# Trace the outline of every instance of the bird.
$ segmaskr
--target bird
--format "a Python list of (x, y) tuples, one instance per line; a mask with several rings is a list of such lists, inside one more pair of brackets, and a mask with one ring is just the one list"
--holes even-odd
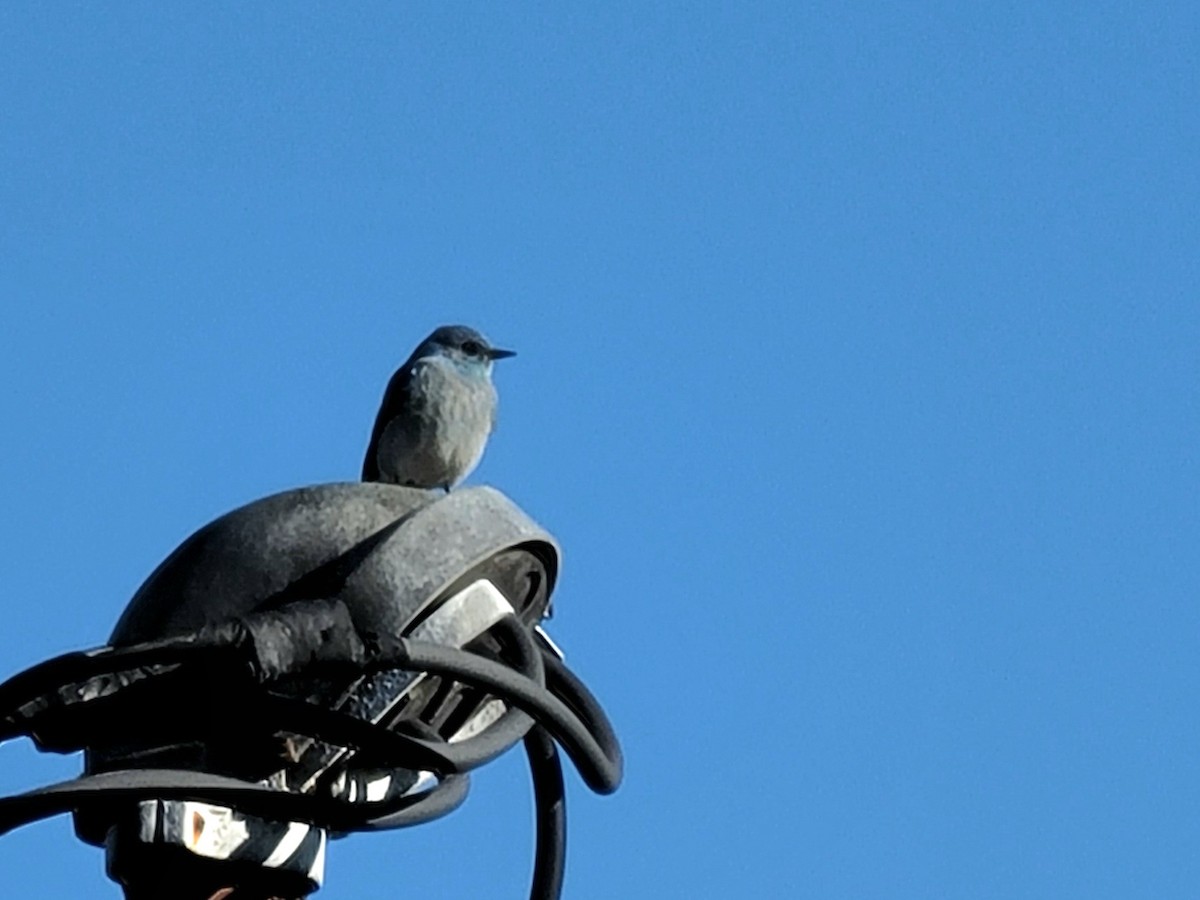
[(496, 422), (497, 394), (491, 378), (494, 361), (517, 355), (514, 351), (495, 348), (478, 330), (462, 325), (441, 326), (424, 339), (391, 377), (383, 396), (363, 462), (362, 480), (449, 492), (476, 468)]

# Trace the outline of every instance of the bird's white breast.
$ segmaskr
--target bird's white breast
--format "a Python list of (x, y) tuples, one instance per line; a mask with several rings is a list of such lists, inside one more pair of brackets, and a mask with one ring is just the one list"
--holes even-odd
[(410, 414), (389, 423), (382, 436), (380, 457), (392, 471), (384, 472), (390, 479), (423, 487), (457, 484), (478, 465), (492, 427), (496, 398), (495, 389), (488, 378), (463, 375), (453, 363), (434, 356), (414, 362), (409, 389)]

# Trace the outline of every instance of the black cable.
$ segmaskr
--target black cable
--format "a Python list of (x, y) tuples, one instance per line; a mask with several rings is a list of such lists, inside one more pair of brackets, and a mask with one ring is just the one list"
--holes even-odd
[(465, 801), (470, 785), (469, 775), (464, 773), (447, 775), (440, 783), (425, 790), (380, 801), (351, 801), (328, 798), (321, 801), (330, 808), (324, 826), (334, 832), (346, 833), (363, 830), (380, 830), (379, 822), (392, 821), (392, 828), (408, 827), (430, 821), (453, 812)]
[(532, 715), (562, 744), (587, 785), (597, 793), (608, 794), (616, 790), (622, 778), (622, 759), (615, 747), (602, 748), (580, 719), (565, 703), (537, 683), (501, 664), (468, 652), (431, 643), (402, 639), (385, 660), (381, 658), (374, 661), (389, 668), (401, 668), (452, 676), (459, 681), (488, 689), (507, 703), (519, 707)]
[[(477, 768), (496, 758), (524, 737), (528, 748), (531, 730), (537, 730), (532, 719), (518, 709), (510, 708), (481, 734), (457, 743), (417, 738), (409, 738), (441, 753), (462, 771)], [(459, 807), (467, 796), (466, 776), (446, 782), (434, 789), (427, 803), (364, 823), (359, 830), (383, 830), (408, 827), (446, 815)], [(508, 643), (504, 649), (514, 654), (512, 666), (540, 684), (545, 678), (541, 653), (533, 643), (527, 630), (516, 617), (507, 616), (489, 630)], [(565, 847), (565, 837), (556, 837), (555, 829), (565, 834), (565, 813), (560, 824), (543, 819), (539, 800), (539, 816), (535, 825), (538, 845)], [(553, 795), (553, 791), (538, 785), (552, 782), (551, 774), (534, 772), (535, 799)], [(563, 865), (553, 862), (554, 856), (539, 849), (535, 862), (535, 876), (545, 865)], [(557, 771), (557, 782), (562, 783), (561, 765), (554, 745), (550, 741), (549, 754)], [(546, 762), (538, 762), (543, 770), (551, 765)], [(530, 763), (533, 769), (535, 759), (531, 756)]]
[(541, 725), (535, 727), (525, 736), (524, 743), (529, 762), (535, 802), (535, 827), (536, 843), (533, 879), (530, 892), (530, 900), (556, 900), (560, 897), (564, 878), (566, 853), (566, 802), (561, 763), (555, 742)]
[(21, 707), (57, 690), (61, 686), (121, 672), (158, 666), (179, 666), (199, 657), (209, 666), (218, 663), (220, 654), (228, 654), (230, 665), (245, 665), (248, 675), (259, 681), (269, 681), (319, 666), (362, 669), (365, 652), (345, 603), (337, 599), (312, 599), (293, 603), (280, 610), (267, 610), (207, 626), (189, 633), (131, 645), (68, 653), (28, 668), (0, 684), (0, 742), (24, 733), (19, 726)]
[[(536, 681), (499, 663), (459, 649), (403, 638), (393, 652), (372, 659), (373, 668), (401, 668), (447, 675), (469, 684), (486, 688), (508, 704), (534, 716), (562, 743), (589, 787), (600, 793), (612, 793), (620, 784), (622, 763), (618, 744), (603, 712), (578, 681), (568, 675), (565, 666), (537, 652), (529, 653), (528, 635), (511, 642), (525, 662), (534, 658), (554, 675), (556, 685), (589, 722), (585, 722), (573, 709)], [(231, 647), (217, 642), (212, 629), (204, 642), (174, 639), (97, 654), (70, 654), (24, 671), (0, 687), (0, 704), (8, 700), (9, 736), (25, 733), (14, 707), (29, 701), (15, 696), (47, 681), (50, 674), (87, 672), (87, 678), (100, 674), (101, 663), (119, 662), (119, 668), (127, 668), (134, 659), (139, 667), (154, 659), (155, 664), (173, 664), (194, 654), (211, 658)], [(446, 758), (462, 769), (478, 765), (507, 749), (501, 741), (519, 732), (514, 716), (490, 736), (486, 732), (447, 753), (441, 748)], [(236, 642), (239, 628), (225, 630), (222, 636)], [(510, 638), (519, 633), (514, 626)], [(598, 732), (594, 737), (588, 724)]]
[(123, 671), (154, 666), (177, 666), (187, 661), (192, 652), (211, 656), (215, 646), (200, 644), (191, 636), (141, 644), (126, 648), (106, 648), (68, 653), (37, 664), (11, 677), (0, 685), (0, 708), (6, 720), (0, 741), (25, 734), (18, 726), (20, 708), (46, 694), (54, 692), (61, 686)]
[[(382, 759), (386, 766), (436, 773), (440, 783), (427, 791), (376, 802), (352, 802), (330, 797), (289, 793), (246, 782), (188, 771), (130, 770), (90, 776), (0, 801), (0, 833), (44, 816), (148, 797), (194, 799), (233, 806), (247, 813), (310, 822), (337, 832), (407, 827), (446, 815), (464, 802), (470, 784), (464, 772), (493, 760), (523, 738), (534, 788), (536, 844), (531, 900), (558, 900), (565, 869), (566, 827), (562, 769), (554, 739), (562, 744), (588, 786), (599, 793), (612, 793), (621, 782), (623, 763), (621, 749), (608, 718), (586, 687), (555, 655), (536, 646), (529, 631), (513, 616), (494, 624), (492, 633), (501, 643), (504, 663), (458, 648), (405, 639), (392, 651), (361, 661), (363, 669), (395, 668), (439, 675), (489, 692), (509, 707), (499, 719), (481, 733), (456, 744), (407, 735), (289, 697), (266, 692), (249, 702), (261, 704), (263, 719), (283, 723), (286, 730), (337, 745), (354, 747), (366, 757)], [(95, 678), (150, 666), (165, 666), (170, 672), (195, 660), (209, 668), (224, 654), (257, 682), (306, 672), (309, 664), (348, 662), (336, 652), (325, 658), (278, 653), (270, 626), (238, 621), (183, 637), (97, 652), (68, 654), (21, 673), (0, 686), (0, 708), (9, 700), (9, 721), (15, 733), (28, 733), (48, 704), (75, 705), (67, 675)], [(306, 611), (298, 608), (286, 627), (303, 627)]]
[[(517, 744), (534, 724), (534, 720), (524, 712), (510, 705), (501, 717), (479, 734), (459, 742), (423, 741), (426, 745), (435, 748), (453, 762), (460, 771), (468, 771), (492, 761)], [(515, 616), (507, 616), (491, 627), (490, 631), (506, 642), (505, 649), (513, 655), (511, 667), (542, 686), (545, 681), (544, 665), (542, 655), (534, 644), (528, 631)]]
[(109, 807), (116, 802), (134, 802), (149, 799), (183, 799), (229, 806), (244, 813), (277, 820), (308, 822), (335, 832), (351, 832), (388, 817), (398, 821), (410, 813), (411, 824), (428, 820), (434, 810), (452, 811), (465, 797), (469, 779), (464, 775), (451, 775), (439, 786), (426, 791), (375, 802), (354, 801), (285, 791), (238, 779), (190, 770), (162, 769), (130, 769), (83, 776), (16, 795), (0, 798), (0, 834), (49, 816), (98, 807)]
[(339, 746), (353, 747), (372, 758), (380, 758), (383, 768), (398, 768), (429, 771), (437, 775), (455, 774), (464, 770), (445, 751), (447, 745), (422, 740), (378, 726), (349, 714), (315, 705), (302, 700), (273, 693), (249, 701), (264, 718), (274, 720), (282, 730)]
[[(530, 769), (535, 809), (535, 851), (530, 900), (558, 900), (561, 894), (565, 869), (566, 851), (566, 810), (562, 766), (555, 742), (543, 726), (536, 724), (524, 734), (524, 745)], [(516, 652), (517, 659), (511, 661), (514, 668), (539, 685), (546, 685), (546, 675), (543, 657), (529, 630), (514, 616), (505, 619), (492, 629), (494, 634), (509, 643), (505, 649)], [(515, 715), (529, 718), (514, 707), (510, 707), (505, 716)]]
[(449, 814), (461, 806), (466, 799), (469, 789), (469, 776), (465, 774), (449, 776), (435, 787), (423, 793), (419, 801), (397, 811), (367, 819), (354, 827), (353, 831), (376, 831), (405, 828), (426, 823)]
[(544, 647), (541, 652), (548, 689), (568, 706), (580, 719), (602, 749), (606, 757), (614, 761), (618, 769), (623, 770), (623, 753), (614, 728), (600, 704), (586, 686), (561, 658)]

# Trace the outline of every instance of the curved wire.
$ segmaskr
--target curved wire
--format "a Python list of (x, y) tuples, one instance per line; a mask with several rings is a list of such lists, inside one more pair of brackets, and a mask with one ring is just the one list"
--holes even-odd
[[(597, 793), (610, 794), (620, 786), (623, 762), (618, 746), (603, 747), (568, 705), (537, 683), (501, 664), (467, 652), (431, 643), (402, 639), (389, 655), (386, 666), (410, 669), (451, 676), (464, 683), (486, 688), (506, 702), (532, 714), (566, 750), (588, 787)], [(604, 718), (604, 730), (611, 734), (611, 726)]]
[(555, 742), (541, 725), (534, 727), (525, 737), (524, 744), (529, 762), (535, 802), (535, 832), (536, 836), (534, 872), (530, 893), (531, 900), (556, 900), (561, 894), (565, 870), (566, 848), (566, 803), (561, 764)]
[(413, 818), (423, 817), (436, 808), (448, 813), (465, 797), (469, 779), (464, 775), (450, 775), (441, 785), (422, 792), (376, 802), (351, 801), (289, 792), (242, 780), (191, 770), (163, 769), (130, 769), (83, 776), (16, 795), (0, 798), (0, 834), (49, 816), (123, 802), (151, 799), (182, 799), (226, 805), (265, 818), (310, 822), (333, 831), (354, 832), (370, 821), (411, 813)]
[[(517, 744), (534, 725), (534, 720), (526, 713), (511, 705), (498, 719), (479, 734), (456, 743), (439, 742), (434, 746), (463, 771), (474, 769), (495, 759)], [(544, 659), (534, 643), (527, 628), (514, 616), (509, 615), (496, 622), (488, 632), (504, 640), (504, 648), (511, 658), (511, 666), (539, 685), (545, 685)]]
[(469, 790), (469, 774), (451, 775), (431, 789), (420, 794), (415, 802), (395, 811), (366, 819), (355, 825), (353, 831), (380, 831), (412, 827), (446, 816), (457, 809), (464, 803)]
[(563, 660), (548, 649), (541, 648), (547, 687), (552, 693), (569, 706), (580, 719), (602, 749), (606, 757), (613, 760), (618, 770), (623, 770), (623, 753), (613, 726), (596, 698), (574, 672), (567, 667)]
[[(524, 738), (536, 803), (536, 846), (531, 900), (555, 900), (562, 891), (566, 844), (565, 797), (556, 740), (562, 744), (588, 786), (601, 794), (615, 791), (622, 778), (623, 758), (614, 730), (598, 702), (557, 656), (535, 644), (529, 630), (514, 617), (507, 617), (491, 629), (503, 646), (504, 663), (461, 649), (402, 638), (391, 652), (374, 654), (362, 669), (397, 668), (443, 676), (487, 691), (510, 708), (482, 733), (455, 744), (406, 734), (369, 723), (355, 717), (264, 690), (256, 696), (265, 720), (285, 724), (287, 731), (358, 749), (395, 767), (434, 772), (440, 782), (425, 792), (372, 803), (284, 792), (247, 782), (185, 770), (130, 770), (92, 775), (0, 801), (0, 833), (49, 815), (132, 799), (185, 798), (233, 805), (248, 813), (310, 821), (339, 832), (407, 827), (448, 814), (464, 802), (469, 785), (465, 771), (486, 764)], [(161, 666), (172, 673), (194, 661), (210, 667), (224, 655), (229, 663), (248, 665), (247, 675), (258, 682), (294, 672), (267, 672), (255, 665), (253, 635), (239, 622), (195, 634), (100, 652), (68, 654), (30, 668), (0, 685), (0, 713), (8, 713), (0, 738), (33, 733), (33, 725), (47, 706), (39, 697), (56, 696), (61, 710), (86, 701), (69, 699), (71, 677), (89, 679), (148, 666)]]

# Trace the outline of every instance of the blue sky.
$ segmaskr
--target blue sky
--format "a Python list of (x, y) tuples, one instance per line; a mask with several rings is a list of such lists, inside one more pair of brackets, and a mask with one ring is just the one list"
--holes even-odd
[[(102, 643), (137, 584), (190, 531), (236, 505), (292, 486), (355, 478), (385, 380), (420, 338), (441, 322), (472, 323), (521, 355), (498, 368), (502, 421), (475, 480), (501, 487), (559, 538), (566, 552), (552, 632), (609, 709), (627, 748), (627, 784), (601, 799), (571, 780), (567, 897), (1057, 898), (1194, 897), (1200, 877), (1198, 480), (1200, 12), (1186, 3), (611, 4), (120, 5), (7, 3), (0, 7), (0, 403), (8, 477), (0, 481), (8, 624), (0, 636), (3, 674), (65, 650)], [(528, 885), (532, 811), (521, 760), (513, 755), (480, 774), (465, 808), (429, 827), (336, 843), (323, 898), (524, 897)], [(77, 843), (60, 818), (0, 839), (0, 868), (14, 895), (118, 897), (96, 850)], [(0, 748), (0, 790), (13, 791), (74, 773), (79, 761)]]

